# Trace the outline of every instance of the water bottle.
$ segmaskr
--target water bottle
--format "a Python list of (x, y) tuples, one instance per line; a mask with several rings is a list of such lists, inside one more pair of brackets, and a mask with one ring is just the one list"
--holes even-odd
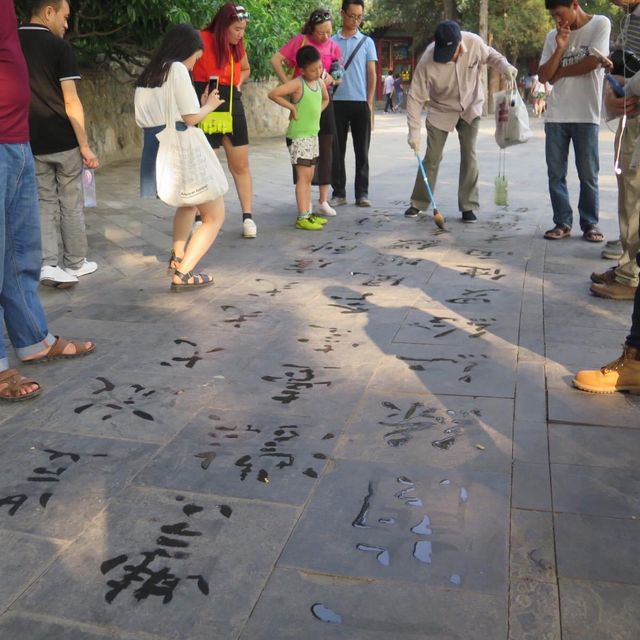
[(93, 169), (87, 168), (83, 168), (83, 184), (84, 206), (87, 207), (97, 207), (97, 200), (95, 180), (95, 173)]
[(506, 176), (497, 176), (495, 179), (495, 187), (494, 200), (496, 205), (501, 206), (507, 206), (508, 185)]

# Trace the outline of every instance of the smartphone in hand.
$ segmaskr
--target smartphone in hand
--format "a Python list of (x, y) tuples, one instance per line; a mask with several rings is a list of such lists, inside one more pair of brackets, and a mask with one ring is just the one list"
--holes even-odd
[(210, 76), (209, 79), (208, 86), (208, 90), (209, 94), (218, 89), (219, 80), (219, 76)]
[(609, 69), (613, 69), (613, 62), (605, 55), (595, 47), (589, 47), (589, 55), (594, 57), (605, 67)]

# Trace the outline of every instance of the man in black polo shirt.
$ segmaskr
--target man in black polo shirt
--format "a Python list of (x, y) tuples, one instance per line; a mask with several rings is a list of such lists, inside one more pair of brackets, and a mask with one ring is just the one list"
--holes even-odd
[[(75, 83), (80, 77), (74, 52), (70, 44), (64, 40), (70, 8), (68, 0), (29, 0), (28, 4), (31, 14), (30, 23), (19, 27), (20, 42), (28, 65), (32, 98), (29, 116), (31, 146), (35, 158), (41, 219), (42, 253), (41, 283), (60, 288), (74, 287), (79, 277), (94, 272), (97, 268), (96, 263), (86, 260), (87, 246), (84, 216), (82, 182), (83, 167), (96, 168), (99, 162), (89, 145), (85, 127), (83, 108), (77, 93)], [(63, 252), (62, 269), (58, 259), (58, 234), (62, 236)]]

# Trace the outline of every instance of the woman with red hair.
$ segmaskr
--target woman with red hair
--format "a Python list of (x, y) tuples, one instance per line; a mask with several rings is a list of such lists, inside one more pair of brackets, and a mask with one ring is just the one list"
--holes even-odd
[[(225, 101), (214, 113), (231, 111), (232, 121), (232, 130), (224, 133), (213, 133), (206, 135), (213, 149), (217, 149), (222, 145), (225, 151), (230, 171), (234, 180), (243, 215), (243, 237), (248, 238), (256, 238), (257, 229), (252, 217), (253, 187), (249, 164), (249, 142), (246, 118), (241, 98), (241, 90), (243, 83), (250, 77), (250, 67), (243, 41), (243, 37), (249, 18), (249, 12), (242, 6), (229, 1), (219, 9), (208, 26), (200, 32), (204, 45), (204, 54), (196, 63), (193, 70), (193, 78), (198, 97), (203, 93), (211, 78), (217, 78), (219, 95)], [(203, 128), (207, 133), (207, 120), (203, 124)]]

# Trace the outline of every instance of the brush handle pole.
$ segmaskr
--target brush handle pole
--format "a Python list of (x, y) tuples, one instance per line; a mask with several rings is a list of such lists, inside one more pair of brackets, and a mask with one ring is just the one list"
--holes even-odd
[(429, 183), (423, 163), (420, 157), (416, 151), (415, 155), (418, 163), (419, 169), (422, 175), (427, 192), (434, 210), (435, 211), (437, 210), (437, 206), (432, 192)]

